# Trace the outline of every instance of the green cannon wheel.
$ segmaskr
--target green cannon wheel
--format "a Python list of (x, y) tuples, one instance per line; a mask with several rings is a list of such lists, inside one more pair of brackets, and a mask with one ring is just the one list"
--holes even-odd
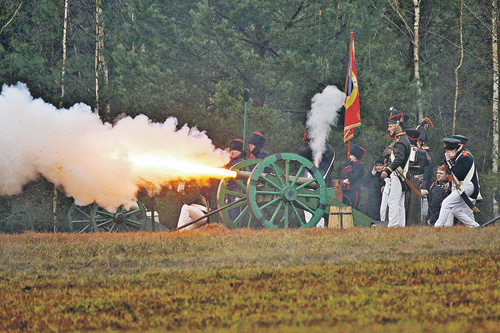
[(83, 207), (73, 204), (68, 211), (68, 216), (69, 226), (71, 231), (79, 233), (101, 231), (114, 232), (127, 232), (143, 230), (147, 220), (146, 212), (143, 204), (138, 200), (137, 206), (127, 210), (120, 206), (114, 214), (102, 208), (95, 203)]
[[(262, 160), (253, 170), (247, 184), (247, 199), (250, 212), (258, 223), (267, 228), (308, 228), (315, 227), (324, 214), (328, 199), (326, 185), (319, 170), (308, 160), (296, 154), (290, 153), (278, 153)], [(303, 174), (312, 178), (299, 177)]]
[[(253, 217), (249, 210), (247, 202), (246, 200), (229, 208), (221, 210), (219, 214), (222, 220), (229, 228), (234, 229), (244, 227), (252, 227), (254, 222)], [(226, 177), (221, 180), (218, 187), (217, 199), (218, 209), (237, 199), (246, 197), (246, 186), (247, 180), (228, 178)], [(251, 160), (245, 160), (231, 167), (230, 170), (246, 171), (250, 171), (250, 167), (260, 163), (261, 159), (253, 159)], [(228, 182), (229, 184), (229, 190), (228, 187)]]

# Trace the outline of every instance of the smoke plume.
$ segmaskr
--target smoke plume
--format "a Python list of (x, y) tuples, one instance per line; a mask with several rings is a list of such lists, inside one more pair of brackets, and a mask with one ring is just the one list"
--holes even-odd
[[(138, 189), (145, 184), (157, 189), (172, 180), (193, 178), (186, 167), (192, 164), (217, 168), (226, 164), (230, 157), (222, 149), (216, 149), (212, 142), (203, 131), (185, 125), (179, 129), (176, 118), (170, 117), (163, 123), (154, 123), (142, 114), (134, 118), (126, 117), (118, 121), (115, 126), (102, 122), (97, 114), (92, 112), (91, 108), (83, 103), (77, 104), (68, 109), (59, 109), (41, 99), (34, 99), (25, 84), (19, 83), (14, 86), (3, 85), (0, 97), (0, 184), (0, 195), (18, 195), (27, 183), (42, 176), (75, 199), (75, 203), (82, 206), (96, 202), (102, 207), (112, 211), (122, 205), (130, 207), (131, 202), (135, 200)], [(193, 177), (209, 177), (209, 175), (197, 175)]]
[(309, 135), (311, 139), (311, 148), (313, 152), (313, 158), (317, 165), (320, 161), (325, 149), (325, 144), (329, 136), (332, 126), (336, 126), (339, 118), (340, 110), (343, 104), (345, 97), (345, 93), (341, 92), (336, 86), (331, 85), (326, 87), (322, 92), (315, 95), (312, 99), (311, 109), (308, 115), (306, 126), (310, 131)]

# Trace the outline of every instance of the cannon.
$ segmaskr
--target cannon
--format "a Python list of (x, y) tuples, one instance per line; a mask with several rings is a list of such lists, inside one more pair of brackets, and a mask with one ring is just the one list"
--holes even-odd
[[(310, 161), (299, 155), (291, 153), (278, 153), (261, 160), (246, 160), (234, 165), (231, 169), (237, 172), (236, 178), (224, 178), (220, 181), (217, 194), (218, 200), (218, 208), (221, 219), (229, 228), (234, 229), (244, 227), (257, 228), (261, 227), (279, 229), (315, 227), (322, 217), (328, 221), (331, 206), (347, 206), (341, 202), (335, 199), (335, 190), (327, 188), (320, 172)], [(355, 226), (369, 227), (373, 219), (354, 209), (352, 213)], [(240, 199), (238, 203), (224, 209), (226, 205), (236, 199)]]
[(100, 231), (109, 232), (155, 231), (166, 231), (167, 229), (155, 220), (154, 224), (144, 205), (141, 201), (137, 201), (129, 210), (123, 207), (119, 207), (116, 212), (112, 213), (101, 207), (96, 203), (85, 206), (79, 206), (73, 203), (68, 212), (68, 219), (70, 231), (79, 233)]
[[(327, 188), (320, 172), (313, 163), (299, 155), (291, 153), (278, 153), (261, 160), (254, 159), (242, 161), (231, 168), (238, 175), (234, 178), (223, 178), (219, 184), (217, 194), (217, 203), (218, 209), (211, 212), (203, 217), (219, 213), (222, 222), (232, 229), (247, 227), (252, 228), (272, 228), (276, 229), (305, 228), (315, 227), (322, 218), (328, 221), (331, 206), (347, 206), (341, 202), (335, 199), (335, 189)], [(96, 203), (83, 207), (73, 204), (68, 213), (69, 225), (72, 232), (92, 232), (96, 231), (119, 232), (137, 231), (141, 230), (150, 231), (163, 231), (167, 229), (156, 221), (153, 228), (152, 220), (142, 203), (138, 200), (137, 205), (129, 210), (119, 207), (115, 213), (111, 213), (100, 207)], [(373, 219), (354, 209), (352, 215), (355, 226), (369, 227)]]

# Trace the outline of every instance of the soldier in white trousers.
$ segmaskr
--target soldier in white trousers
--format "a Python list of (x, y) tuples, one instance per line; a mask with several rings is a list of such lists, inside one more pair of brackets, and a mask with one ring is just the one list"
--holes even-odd
[[(443, 140), (445, 146), (446, 156), (444, 167), (452, 178), (452, 191), (450, 195), (443, 200), (438, 220), (437, 220), (434, 227), (450, 226), (450, 214), (455, 217), (464, 224), (469, 227), (480, 227), (480, 225), (475, 221), (473, 211), (466, 201), (469, 201), (472, 206), (479, 193), (479, 184), (472, 154), (468, 153), (462, 146), (460, 140), (452, 138), (447, 138)], [(460, 188), (457, 187), (457, 183)]]
[(409, 166), (408, 162), (411, 148), (409, 140), (404, 129), (408, 117), (397, 110), (391, 107), (391, 113), (387, 123), (389, 136), (394, 139), (394, 146), (389, 163), (380, 176), (381, 179), (385, 179), (390, 176), (390, 190), (388, 198), (388, 206), (389, 210), (388, 227), (404, 227), (406, 223), (404, 202), (405, 204), (405, 195), (403, 187), (403, 180), (399, 177), (405, 177)]

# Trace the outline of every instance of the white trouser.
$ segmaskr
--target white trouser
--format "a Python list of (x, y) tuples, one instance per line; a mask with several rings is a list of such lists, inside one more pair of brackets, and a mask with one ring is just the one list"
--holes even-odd
[[(188, 205), (184, 204), (181, 209), (181, 212), (179, 218), (177, 227), (180, 227), (205, 215), (205, 213), (200, 209), (194, 205)], [(205, 218), (180, 230), (190, 230), (198, 228), (201, 225), (208, 219)]]
[[(309, 222), (313, 215), (309, 212), (308, 211), (304, 211), (305, 221), (306, 223)], [(324, 228), (325, 226), (325, 222), (324, 218), (321, 218), (318, 222), (316, 226), (318, 228)], [(309, 179), (312, 179), (313, 177), (310, 173), (306, 172), (306, 176), (305, 177)]]
[[(465, 203), (463, 199), (454, 185), (453, 185), (451, 194), (443, 200), (440, 212), (439, 217), (435, 224), (435, 227), (452, 226), (453, 216), (460, 220), (464, 224), (469, 227), (479, 227), (480, 225), (475, 221), (472, 209)], [(474, 185), (471, 181), (465, 189), (465, 193), (469, 196), (474, 192)]]
[(403, 191), (402, 184), (400, 179), (394, 171), (390, 177), (390, 190), (388, 198), (389, 220), (388, 227), (405, 227), (405, 209), (404, 205), (405, 201), (405, 194)]
[(382, 196), (380, 210), (380, 221), (386, 221), (386, 216), (387, 210), (388, 200), (390, 189), (390, 177), (388, 177), (384, 179), (385, 183), (384, 189), (382, 193)]

